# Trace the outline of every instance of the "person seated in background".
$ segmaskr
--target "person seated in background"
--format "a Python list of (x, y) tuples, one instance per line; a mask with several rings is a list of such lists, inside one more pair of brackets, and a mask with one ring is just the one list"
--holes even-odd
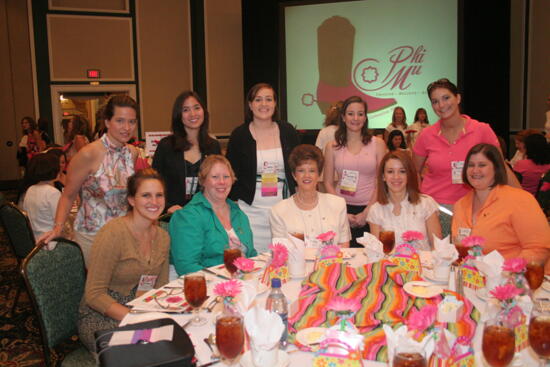
[(550, 170), (550, 148), (545, 138), (542, 134), (531, 134), (525, 138), (524, 142), (525, 148), (525, 158), (516, 162), (514, 166), (514, 171), (522, 175), (521, 184), (522, 188), (534, 195), (536, 195), (543, 175)]
[(248, 218), (235, 202), (227, 198), (235, 180), (235, 175), (228, 160), (223, 155), (210, 155), (203, 160), (199, 170), (199, 183), (203, 190), (195, 194), (189, 203), (182, 209), (175, 211), (168, 226), (171, 238), (171, 262), (179, 276), (223, 263), (224, 249), (229, 248), (240, 248), (244, 257), (251, 257), (257, 254), (253, 244), (252, 233)]
[(404, 133), (400, 130), (396, 129), (389, 133), (387, 142), (387, 146), (389, 151), (402, 150), (407, 150), (407, 146), (405, 140)]
[(164, 285), (168, 280), (169, 252), (170, 239), (166, 231), (157, 226), (157, 219), (162, 213), (165, 205), (164, 184), (161, 177), (155, 170), (148, 168), (140, 171), (129, 177), (127, 185), (130, 210), (126, 215), (109, 221), (95, 236), (87, 277), (85, 291), (79, 310), (79, 335), (82, 342), (91, 352), (95, 352), (95, 331), (115, 328), (130, 310), (125, 304), (146, 291)]
[(394, 108), (392, 116), (392, 120), (385, 129), (384, 136), (384, 140), (388, 142), (388, 134), (397, 129), (404, 133), (407, 129), (406, 116), (405, 110), (402, 107), (398, 106)]
[(420, 193), (418, 185), (418, 177), (416, 169), (412, 160), (408, 153), (400, 150), (396, 150), (385, 155), (380, 164), (377, 179), (377, 201), (370, 208), (367, 219), (370, 226), (370, 232), (377, 238), (382, 230), (390, 230), (395, 232), (395, 238), (398, 244), (404, 232), (411, 230), (420, 232), (424, 235), (424, 239), (421, 243), (421, 249), (428, 250), (433, 247), (434, 235), (441, 239), (441, 226), (439, 220), (439, 213), (438, 204), (430, 196)]
[(24, 180), (23, 193), (24, 197), (21, 207), (28, 215), (35, 238), (40, 236), (49, 230), (54, 224), (54, 219), (61, 192), (54, 187), (54, 183), (57, 179), (60, 171), (59, 159), (54, 155), (46, 153), (41, 153), (33, 157), (28, 164)]
[(429, 122), (427, 112), (424, 108), (418, 108), (415, 113), (414, 119), (414, 123), (410, 125), (406, 131), (407, 137), (407, 144), (409, 148), (413, 148), (417, 138), (424, 128), (429, 127)]
[(66, 184), (66, 172), (67, 160), (65, 152), (59, 147), (51, 147), (46, 150), (45, 153), (55, 156), (58, 160), (60, 168), (60, 171), (58, 177), (54, 182), (54, 186), (61, 192)]
[(504, 162), (498, 148), (490, 144), (482, 143), (471, 148), (467, 155), (462, 175), (464, 183), (473, 189), (455, 203), (452, 225), (452, 233), (455, 243), (459, 243), (464, 237), (472, 235), (484, 237), (483, 253), (488, 253), (494, 250), (498, 250), (504, 258), (511, 258), (520, 257), (545, 261), (550, 253), (550, 228), (546, 218), (536, 200), (533, 196), (524, 190), (507, 185), (507, 174)]
[(527, 130), (522, 130), (515, 134), (513, 138), (516, 149), (516, 151), (509, 163), (513, 168), (517, 162), (526, 158), (525, 139), (529, 136), (533, 134), (540, 134), (540, 131), (535, 129), (525, 129)]
[(332, 231), (336, 233), (335, 242), (342, 247), (349, 247), (351, 234), (348, 221), (346, 203), (343, 198), (329, 193), (321, 193), (317, 191), (317, 185), (324, 163), (323, 156), (320, 149), (312, 145), (303, 144), (294, 148), (289, 157), (289, 165), (297, 185), (297, 192), (289, 198), (281, 201), (271, 208), (270, 222), (272, 237), (287, 237), (293, 235), (304, 240), (307, 247), (319, 247), (321, 243), (316, 237), (325, 232)]

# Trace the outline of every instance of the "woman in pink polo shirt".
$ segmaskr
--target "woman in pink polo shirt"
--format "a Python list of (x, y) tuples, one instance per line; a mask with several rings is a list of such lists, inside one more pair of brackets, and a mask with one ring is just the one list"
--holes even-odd
[[(470, 190), (462, 181), (462, 172), (465, 158), (470, 148), (479, 143), (487, 143), (498, 147), (499, 143), (495, 134), (488, 124), (477, 121), (466, 115), (460, 113), (460, 107), (461, 97), (456, 86), (447, 79), (440, 79), (428, 85), (427, 90), (433, 109), (439, 118), (435, 124), (424, 129), (418, 138), (413, 149), (415, 165), (418, 171), (423, 173), (421, 192), (432, 197), (439, 203), (451, 210), (454, 203)], [(443, 236), (447, 234), (450, 218), (442, 217)], [(509, 176), (509, 182), (519, 185), (516, 179)]]

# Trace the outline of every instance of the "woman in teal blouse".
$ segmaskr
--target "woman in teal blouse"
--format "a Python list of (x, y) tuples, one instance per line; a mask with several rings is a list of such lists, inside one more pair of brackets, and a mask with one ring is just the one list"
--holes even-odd
[(256, 252), (253, 245), (252, 234), (248, 218), (235, 203), (227, 198), (235, 179), (234, 173), (228, 160), (220, 155), (210, 155), (202, 162), (199, 173), (199, 182), (202, 188), (202, 192), (195, 194), (190, 202), (182, 209), (175, 212), (170, 221), (169, 230), (171, 238), (171, 262), (180, 276), (192, 272), (223, 263), (223, 254), (224, 248), (233, 247), (240, 247), (246, 257), (256, 256)]

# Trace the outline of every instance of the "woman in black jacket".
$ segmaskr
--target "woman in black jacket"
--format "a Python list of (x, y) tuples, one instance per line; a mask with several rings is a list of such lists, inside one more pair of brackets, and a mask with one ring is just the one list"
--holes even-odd
[(289, 154), (295, 146), (299, 144), (298, 134), (292, 125), (287, 122), (275, 120), (277, 115), (277, 106), (276, 93), (271, 85), (264, 83), (258, 83), (249, 90), (245, 110), (245, 123), (236, 128), (232, 133), (228, 145), (227, 156), (238, 178), (231, 191), (230, 198), (238, 201), (239, 206), (248, 216), (252, 228), (254, 246), (258, 253), (267, 251), (271, 238), (269, 222), (269, 211), (271, 207), (281, 200), (288, 197), (295, 191), (295, 182), (287, 162)]
[(166, 183), (166, 209), (168, 213), (172, 213), (185, 205), (199, 189), (198, 174), (200, 164), (207, 155), (221, 153), (220, 145), (218, 141), (210, 136), (208, 132), (209, 122), (209, 114), (199, 96), (194, 91), (184, 91), (175, 100), (172, 112), (172, 127), (173, 134), (162, 139), (157, 146), (152, 165), (161, 175)]

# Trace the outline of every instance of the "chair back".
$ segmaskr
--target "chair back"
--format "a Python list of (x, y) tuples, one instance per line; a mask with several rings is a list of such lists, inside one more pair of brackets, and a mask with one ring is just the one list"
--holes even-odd
[(78, 313), (79, 305), (84, 293), (86, 276), (83, 256), (80, 248), (75, 242), (60, 237), (54, 250), (47, 250), (42, 246), (36, 246), (23, 262), (22, 267), (22, 273), (25, 281), (37, 316), (40, 322), (40, 326), (44, 348), (45, 359), (49, 364), (50, 358), (50, 350), (77, 333)]
[(10, 202), (6, 201), (0, 207), (0, 219), (4, 227), (9, 239), (14, 252), (19, 262), (20, 262), (32, 251), (35, 246), (35, 240), (30, 222), (26, 213), (19, 209), (17, 206)]

